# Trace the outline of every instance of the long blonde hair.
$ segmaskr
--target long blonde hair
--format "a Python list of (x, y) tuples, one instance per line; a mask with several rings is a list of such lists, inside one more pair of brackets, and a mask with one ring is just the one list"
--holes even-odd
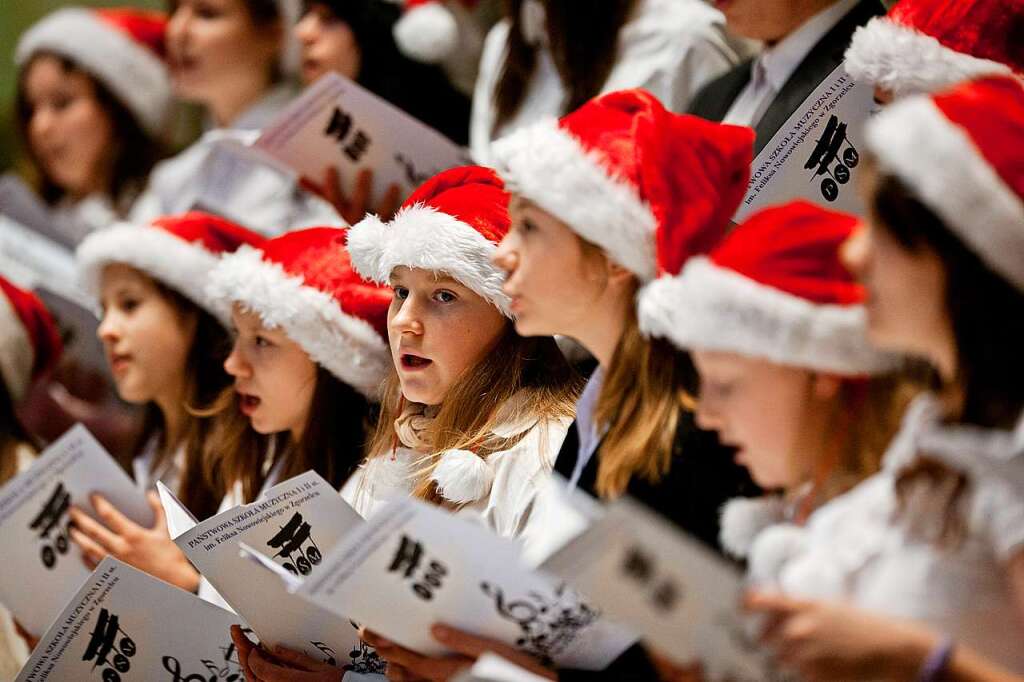
[[(441, 453), (454, 449), (468, 450), (485, 459), (492, 453), (510, 448), (521, 437), (501, 438), (492, 434), (499, 420), (515, 422), (527, 417), (543, 420), (571, 419), (581, 382), (551, 337), (525, 338), (517, 334), (511, 322), (507, 322), (507, 328), (493, 349), (475, 366), (467, 371), (454, 383), (432, 421), (426, 437), (431, 444), (431, 455), (415, 473), (412, 496), (439, 504), (443, 501), (430, 477)], [(369, 447), (369, 459), (390, 456), (398, 445), (394, 422), (402, 414), (405, 403), (394, 367), (386, 381), (379, 420)], [(521, 414), (509, 413), (510, 405)]]

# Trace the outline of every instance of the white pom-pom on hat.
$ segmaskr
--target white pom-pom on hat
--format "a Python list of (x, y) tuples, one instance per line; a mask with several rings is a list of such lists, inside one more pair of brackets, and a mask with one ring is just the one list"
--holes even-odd
[(719, 539), (723, 547), (728, 554), (741, 559), (746, 558), (759, 534), (770, 526), (783, 522), (785, 517), (785, 504), (780, 496), (772, 495), (755, 498), (734, 498), (725, 503), (722, 508)]
[(777, 585), (782, 569), (791, 559), (803, 552), (806, 546), (806, 529), (792, 524), (779, 524), (766, 529), (757, 536), (749, 552), (748, 575), (754, 585)]
[(426, 2), (407, 1), (405, 11), (393, 28), (393, 34), (396, 42), (403, 54), (415, 60), (427, 63), (439, 63), (453, 52), (458, 44), (458, 26), (455, 16), (440, 0), (430, 0)]
[(489, 493), (495, 477), (494, 471), (486, 461), (471, 451), (456, 449), (443, 453), (431, 476), (431, 480), (436, 483), (438, 493), (447, 500), (457, 504), (467, 504), (477, 501)]

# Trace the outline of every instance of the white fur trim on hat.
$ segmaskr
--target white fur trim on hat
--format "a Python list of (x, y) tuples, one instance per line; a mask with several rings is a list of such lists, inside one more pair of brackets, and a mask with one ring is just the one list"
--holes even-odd
[(731, 555), (742, 560), (747, 557), (757, 536), (766, 529), (785, 520), (785, 502), (780, 495), (767, 495), (756, 498), (734, 498), (726, 502), (721, 511), (719, 539), (724, 550)]
[(882, 169), (899, 177), (970, 248), (993, 269), (1020, 289), (1024, 288), (1024, 200), (1007, 185), (981, 153), (965, 131), (945, 117), (930, 98), (917, 97), (894, 103), (870, 121), (867, 128), (868, 142)]
[(159, 135), (164, 132), (171, 102), (171, 86), (166, 66), (158, 56), (117, 29), (105, 23), (90, 10), (79, 8), (64, 8), (52, 13), (26, 31), (17, 45), (15, 60), (19, 68), (24, 67), (35, 54), (41, 51), (52, 52), (69, 58), (93, 75), (131, 110), (143, 128), (152, 135)]
[(278, 264), (264, 260), (262, 251), (244, 244), (235, 252), (224, 257), (210, 276), (206, 291), (212, 299), (229, 306), (236, 303), (260, 316), (262, 323), (269, 328), (280, 328), (316, 362), (343, 381), (371, 399), (378, 398), (381, 383), (391, 367), (391, 359), (387, 345), (374, 328), (363, 319), (343, 312), (338, 301), (332, 295), (305, 284), (301, 277), (289, 274)]
[(0, 293), (0, 373), (13, 401), (18, 402), (24, 397), (31, 382), (32, 369), (34, 364), (35, 354), (31, 339), (14, 307), (6, 296)]
[(656, 237), (657, 221), (649, 207), (626, 180), (615, 177), (595, 153), (584, 150), (579, 141), (566, 132), (553, 119), (522, 128), (495, 142), (492, 148), (494, 166), (511, 192), (531, 201), (566, 223), (580, 236), (604, 249), (611, 258), (634, 273), (645, 282), (656, 277)]
[(638, 316), (641, 331), (646, 335), (667, 338), (681, 349), (702, 349), (724, 351), (765, 359), (774, 363), (855, 376), (885, 372), (899, 366), (895, 357), (870, 347), (866, 338), (866, 314), (863, 306), (820, 305), (759, 283), (731, 270), (718, 266), (705, 256), (690, 260), (679, 277), (664, 276), (644, 287), (639, 294)]
[(467, 504), (477, 501), (489, 493), (495, 477), (492, 467), (482, 458), (470, 451), (457, 449), (444, 452), (429, 478), (437, 484), (437, 492), (446, 499), (457, 504)]
[(445, 273), (483, 297), (499, 308), (504, 315), (511, 317), (510, 302), (502, 290), (506, 275), (490, 261), (497, 246), (474, 228), (452, 216), (422, 204), (417, 204), (401, 210), (390, 223), (385, 224), (375, 216), (369, 215), (350, 229), (347, 238), (347, 246), (354, 267), (362, 277), (386, 285), (394, 268), (401, 266)]
[(869, 83), (898, 95), (934, 92), (963, 81), (987, 75), (1012, 75), (1012, 69), (1005, 64), (960, 53), (943, 45), (939, 40), (914, 29), (899, 25), (889, 19), (877, 17), (855, 31), (851, 44), (845, 55), (845, 69), (856, 81)]
[(88, 294), (94, 298), (99, 299), (102, 272), (105, 266), (118, 263), (136, 268), (178, 292), (214, 316), (227, 328), (229, 320), (229, 308), (219, 304), (206, 294), (204, 287), (210, 273), (217, 264), (219, 258), (201, 245), (183, 240), (160, 228), (119, 223), (111, 227), (91, 233), (77, 248), (76, 257), (80, 281)]
[(441, 0), (415, 6), (404, 13), (394, 25), (393, 34), (397, 45), (406, 56), (425, 63), (438, 63), (453, 52), (458, 43), (458, 27), (455, 17)]

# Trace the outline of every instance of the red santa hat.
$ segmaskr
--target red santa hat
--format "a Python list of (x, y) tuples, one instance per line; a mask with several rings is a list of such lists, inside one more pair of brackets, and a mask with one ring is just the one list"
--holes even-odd
[(876, 17), (856, 31), (846, 55), (846, 69), (857, 81), (865, 81), (897, 94), (933, 92), (962, 81), (989, 75), (1024, 74), (1024, 0), (902, 0), (893, 6), (885, 17)]
[(867, 130), (868, 143), (883, 172), (893, 174), (914, 191), (918, 198), (936, 213), (950, 230), (995, 271), (1019, 288), (1024, 289), (1024, 158), (1024, 86), (1015, 78), (1002, 77), (964, 83), (951, 90), (931, 96), (917, 96), (895, 103), (870, 121)]
[(664, 276), (642, 290), (638, 313), (641, 329), (648, 334), (669, 339), (680, 348), (725, 351), (760, 358), (781, 364), (851, 376), (869, 375), (893, 369), (893, 356), (873, 349), (866, 340), (865, 292), (840, 261), (840, 247), (851, 235), (860, 221), (855, 216), (829, 211), (802, 200), (756, 213), (736, 229), (707, 257), (692, 258), (679, 276)]
[(403, 14), (393, 27), (393, 32), (396, 43), (403, 54), (415, 60), (427, 63), (439, 63), (453, 53), (459, 42), (459, 25), (452, 8), (456, 5), (469, 9), (474, 8), (478, 0), (450, 0), (452, 7), (444, 0), (398, 0), (403, 6)]
[(552, 119), (519, 129), (493, 145), (494, 164), (512, 192), (529, 200), (564, 222), (585, 239), (603, 248), (610, 257), (646, 282), (655, 278), (659, 272), (677, 273), (688, 256), (709, 251), (721, 238), (747, 189), (753, 152), (754, 133), (750, 128), (713, 123), (693, 116), (672, 114), (651, 94), (642, 90), (630, 90), (601, 95), (559, 121)]
[(510, 227), (508, 209), (509, 197), (501, 180), (493, 170), (476, 166), (467, 166), (444, 171), (420, 186), (405, 202), (392, 221), (386, 224), (371, 214), (350, 229), (348, 247), (354, 267), (365, 278), (383, 284), (387, 283), (394, 268), (403, 266), (445, 273), (495, 305), (508, 317), (510, 300), (501, 290), (506, 274), (491, 262), (491, 257)]
[(32, 381), (44, 375), (55, 367), (63, 350), (61, 339), (56, 324), (43, 303), (35, 294), (17, 287), (4, 278), (0, 276), (0, 376), (14, 401), (20, 401), (25, 395)]
[(163, 13), (127, 8), (91, 9), (72, 7), (58, 10), (48, 15), (26, 31), (17, 44), (15, 59), (17, 66), (22, 69), (40, 52), (52, 53), (69, 59), (96, 78), (131, 111), (143, 129), (153, 136), (164, 132), (171, 101), (171, 86), (164, 59), (164, 39), (167, 20)]
[(283, 234), (256, 247), (244, 246), (222, 260), (211, 275), (207, 290), (209, 296), (228, 306), (235, 304), (258, 315), (265, 326), (282, 330), (316, 362), (342, 381), (370, 398), (376, 398), (391, 363), (387, 340), (387, 313), (392, 297), (391, 289), (363, 281), (353, 269), (345, 244), (347, 230), (333, 227), (315, 227)]
[(80, 278), (86, 291), (98, 299), (103, 268), (111, 264), (124, 264), (139, 270), (181, 294), (217, 318), (227, 327), (229, 320), (229, 308), (219, 304), (205, 293), (206, 280), (222, 255), (234, 251), (242, 245), (256, 245), (265, 240), (262, 236), (218, 216), (195, 211), (180, 215), (159, 217), (146, 226), (123, 223), (90, 234), (78, 247), (76, 255)]

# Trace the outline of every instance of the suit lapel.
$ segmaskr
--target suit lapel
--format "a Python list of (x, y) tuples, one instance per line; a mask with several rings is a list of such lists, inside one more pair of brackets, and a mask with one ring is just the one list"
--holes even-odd
[(775, 98), (756, 128), (755, 155), (760, 152), (790, 117), (832, 71), (843, 61), (845, 52), (857, 27), (865, 24), (873, 17), (884, 13), (884, 7), (876, 0), (862, 0), (814, 46)]

